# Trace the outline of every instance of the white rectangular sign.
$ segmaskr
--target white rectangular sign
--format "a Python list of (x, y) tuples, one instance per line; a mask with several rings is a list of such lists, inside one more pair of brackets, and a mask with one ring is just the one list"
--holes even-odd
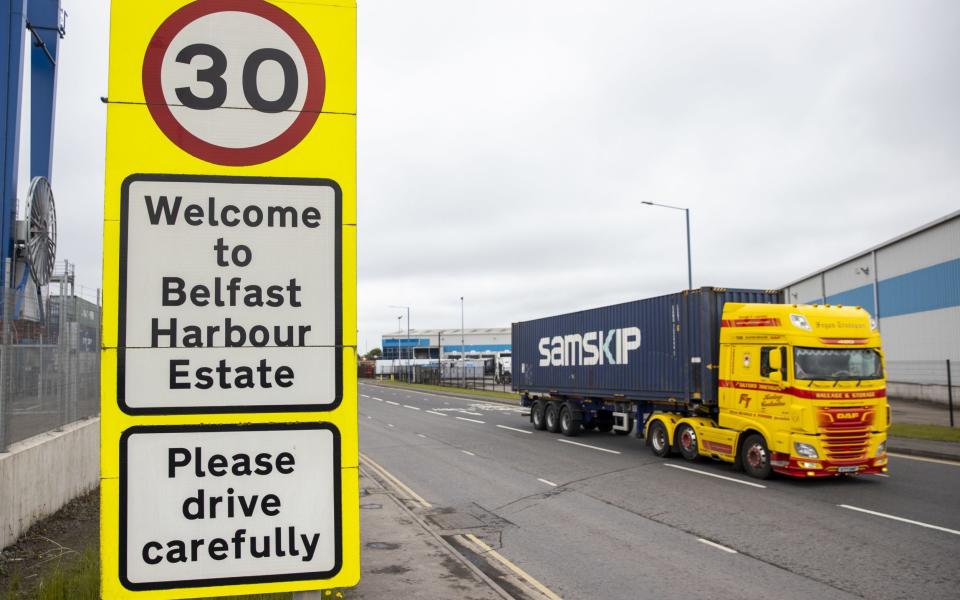
[(121, 443), (120, 577), (127, 589), (142, 590), (218, 584), (253, 583), (329, 577), (341, 568), (339, 433), (332, 425), (319, 423), (133, 427), (124, 433)]
[(124, 182), (121, 209), (121, 263), (118, 374), (118, 402), (127, 413), (144, 414), (326, 410), (334, 408), (342, 396), (341, 312), (340, 189), (330, 180), (209, 176), (133, 175)]

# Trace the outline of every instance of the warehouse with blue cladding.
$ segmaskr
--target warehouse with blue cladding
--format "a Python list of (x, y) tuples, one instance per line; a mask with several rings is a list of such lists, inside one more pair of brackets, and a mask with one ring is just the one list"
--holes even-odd
[(899, 392), (938, 401), (946, 395), (946, 360), (951, 360), (954, 387), (960, 384), (956, 379), (960, 371), (960, 210), (786, 285), (784, 289), (786, 301), (792, 303), (860, 305), (876, 317), (882, 335), (890, 382), (939, 387), (943, 390), (913, 390), (917, 394)]

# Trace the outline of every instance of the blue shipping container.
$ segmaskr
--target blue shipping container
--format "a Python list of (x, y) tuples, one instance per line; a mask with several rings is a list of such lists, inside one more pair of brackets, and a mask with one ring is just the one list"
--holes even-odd
[(704, 287), (700, 289), (512, 324), (514, 390), (567, 396), (662, 401), (697, 402), (707, 405), (717, 404), (717, 369), (721, 315), (725, 302), (762, 303), (782, 303), (781, 291), (732, 289)]

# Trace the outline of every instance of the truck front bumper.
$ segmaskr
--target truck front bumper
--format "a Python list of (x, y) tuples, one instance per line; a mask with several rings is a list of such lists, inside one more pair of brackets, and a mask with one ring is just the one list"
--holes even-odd
[(887, 472), (887, 455), (883, 454), (877, 457), (843, 461), (834, 461), (791, 456), (784, 453), (772, 452), (770, 461), (774, 471), (786, 475), (797, 477), (832, 477), (844, 475), (882, 474)]

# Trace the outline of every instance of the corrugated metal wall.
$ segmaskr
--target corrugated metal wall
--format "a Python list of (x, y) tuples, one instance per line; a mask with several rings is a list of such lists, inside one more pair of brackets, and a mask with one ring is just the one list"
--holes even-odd
[(859, 305), (878, 316), (887, 362), (960, 360), (960, 214), (956, 213), (939, 222), (790, 285), (784, 290), (790, 302)]

